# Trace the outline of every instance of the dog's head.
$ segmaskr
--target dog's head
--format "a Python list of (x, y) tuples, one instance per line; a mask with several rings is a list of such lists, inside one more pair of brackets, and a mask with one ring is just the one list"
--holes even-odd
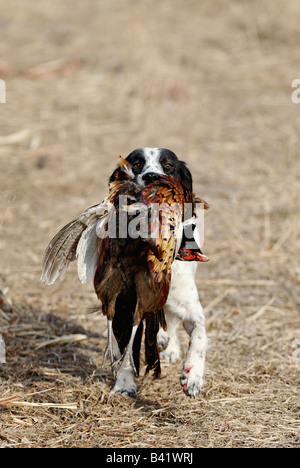
[[(185, 163), (179, 160), (173, 152), (167, 149), (161, 148), (151, 148), (145, 147), (137, 149), (130, 153), (126, 160), (131, 164), (135, 182), (142, 187), (143, 187), (158, 180), (160, 175), (170, 175), (177, 179), (180, 179), (192, 192), (192, 177), (190, 172)], [(121, 168), (119, 166), (114, 172), (110, 178), (110, 183), (117, 179), (121, 181), (124, 176), (121, 172)]]
[[(173, 152), (167, 149), (143, 147), (133, 151), (126, 159), (120, 158), (120, 162), (119, 167), (115, 170), (110, 178), (109, 182), (122, 181), (130, 179), (142, 188), (159, 180), (161, 175), (173, 176), (187, 186), (191, 193), (193, 191), (192, 176), (184, 161), (179, 160)], [(194, 214), (186, 219), (183, 224), (183, 231), (180, 252), (175, 259), (187, 261), (196, 261), (205, 262), (209, 260), (200, 250), (197, 240), (198, 236), (195, 223), (196, 217)], [(127, 160), (130, 165), (125, 165)], [(204, 202), (205, 207), (209, 206)]]

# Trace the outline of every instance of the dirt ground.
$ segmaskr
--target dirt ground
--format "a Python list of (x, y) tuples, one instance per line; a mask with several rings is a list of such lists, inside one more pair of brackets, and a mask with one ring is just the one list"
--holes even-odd
[[(0, 288), (5, 297), (0, 298), (0, 332), (6, 345), (6, 364), (0, 364), (0, 447), (150, 447), (163, 448), (226, 447), (300, 447), (299, 391), (300, 351), (300, 247), (299, 228), (300, 164), (299, 160), (300, 104), (292, 103), (292, 81), (300, 77), (299, 0), (230, 0), (116, 0), (56, 1), (2, 0), (0, 27), (0, 78), (6, 81), (6, 104), (0, 104), (0, 280)], [(76, 266), (72, 264), (64, 280), (49, 288), (39, 282), (43, 252), (51, 238), (65, 223), (106, 196), (107, 180), (120, 154), (124, 156), (139, 146), (167, 147), (187, 162), (193, 174), (195, 192), (209, 202), (211, 207), (205, 218), (205, 253), (213, 260), (199, 266), (197, 279), (201, 300), (205, 308), (210, 346), (207, 358), (206, 384), (200, 398), (188, 399), (180, 387), (181, 362), (163, 365), (162, 379), (139, 377), (137, 398), (108, 395), (113, 383), (109, 368), (101, 369), (105, 320), (89, 310), (98, 304), (91, 284), (81, 285), (76, 275)], [(181, 331), (183, 353), (188, 344), (185, 332)]]

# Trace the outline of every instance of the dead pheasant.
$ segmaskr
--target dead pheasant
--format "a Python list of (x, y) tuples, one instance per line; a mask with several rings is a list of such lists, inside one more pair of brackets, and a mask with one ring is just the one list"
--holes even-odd
[[(117, 340), (122, 357), (119, 363), (119, 369), (129, 359), (135, 372), (139, 373), (139, 356), (144, 322), (146, 323), (145, 338), (145, 347), (147, 370), (153, 369), (157, 376), (160, 372), (159, 355), (156, 338), (159, 326), (166, 327), (163, 310), (168, 297), (171, 278), (171, 266), (179, 251), (181, 243), (184, 206), (187, 202), (193, 207), (196, 201), (194, 196), (184, 184), (170, 176), (163, 175), (155, 182), (143, 189), (134, 182), (134, 175), (128, 162), (120, 157), (121, 176), (110, 184), (108, 197), (100, 204), (90, 208), (62, 229), (50, 243), (46, 251), (43, 264), (42, 280), (51, 285), (67, 268), (69, 263), (77, 258), (79, 279), (84, 283), (93, 279), (96, 293), (102, 304), (103, 313), (107, 316), (108, 336), (104, 359), (109, 355), (113, 370), (117, 367), (114, 361), (112, 338), (112, 332)], [(138, 208), (142, 214), (139, 218), (140, 229), (148, 233), (146, 236), (132, 235), (131, 228), (136, 225), (136, 212)], [(195, 260), (202, 261), (209, 260), (200, 252), (193, 252), (185, 246), (181, 253), (186, 256), (193, 255)], [(125, 219), (128, 229), (125, 236), (120, 234)], [(121, 205), (122, 197), (126, 197), (126, 206)]]

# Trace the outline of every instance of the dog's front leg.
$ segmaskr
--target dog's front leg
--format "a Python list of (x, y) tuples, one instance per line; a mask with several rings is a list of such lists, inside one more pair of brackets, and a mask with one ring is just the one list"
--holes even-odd
[(199, 314), (199, 310), (197, 316), (191, 317), (183, 322), (184, 327), (190, 336), (189, 348), (188, 349), (183, 364), (183, 369), (180, 381), (184, 391), (189, 397), (195, 397), (199, 395), (202, 387), (204, 386), (205, 380), (205, 364), (206, 352), (208, 344), (206, 333), (205, 323), (203, 314)]
[[(207, 346), (207, 342), (204, 313), (200, 301), (195, 279), (197, 267), (197, 262), (183, 262), (175, 261), (173, 265), (173, 274), (170, 293), (166, 308), (167, 332), (169, 336), (169, 342), (165, 350), (161, 352), (161, 357), (172, 363), (180, 357), (180, 351), (178, 337), (178, 326), (181, 319), (185, 329), (190, 337), (190, 343), (183, 364), (183, 369), (181, 377), (181, 383), (186, 394), (190, 396), (195, 397), (199, 394), (204, 384), (205, 362)], [(160, 338), (165, 338), (162, 334)]]

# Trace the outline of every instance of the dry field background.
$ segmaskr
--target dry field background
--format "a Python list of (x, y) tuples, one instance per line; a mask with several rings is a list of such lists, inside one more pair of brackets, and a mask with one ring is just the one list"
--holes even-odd
[[(291, 82), (300, 76), (299, 0), (200, 0), (114, 0), (58, 1), (0, 0), (0, 77), (7, 82), (7, 104), (0, 104), (0, 256), (1, 300), (0, 331), (6, 343), (7, 364), (0, 364), (0, 447), (300, 447), (299, 363), (297, 342), (300, 338), (300, 248), (299, 227), (300, 165), (299, 160), (300, 106), (291, 102)], [(91, 285), (81, 285), (76, 277), (76, 267), (72, 265), (64, 281), (48, 288), (39, 282), (41, 259), (48, 241), (66, 222), (105, 196), (108, 178), (120, 153), (124, 156), (138, 146), (165, 146), (186, 160), (194, 176), (195, 191), (212, 205), (206, 216), (204, 252), (213, 260), (198, 267), (198, 287), (206, 313), (210, 349), (208, 353), (206, 384), (201, 396), (193, 401), (183, 394), (179, 382), (181, 364), (163, 364), (163, 378), (154, 382), (151, 377), (138, 379), (139, 395), (134, 399), (108, 395), (113, 383), (109, 369), (100, 369), (105, 340), (101, 335), (105, 327), (104, 319), (88, 311), (97, 304)], [(186, 335), (182, 332), (182, 349), (188, 345)]]

